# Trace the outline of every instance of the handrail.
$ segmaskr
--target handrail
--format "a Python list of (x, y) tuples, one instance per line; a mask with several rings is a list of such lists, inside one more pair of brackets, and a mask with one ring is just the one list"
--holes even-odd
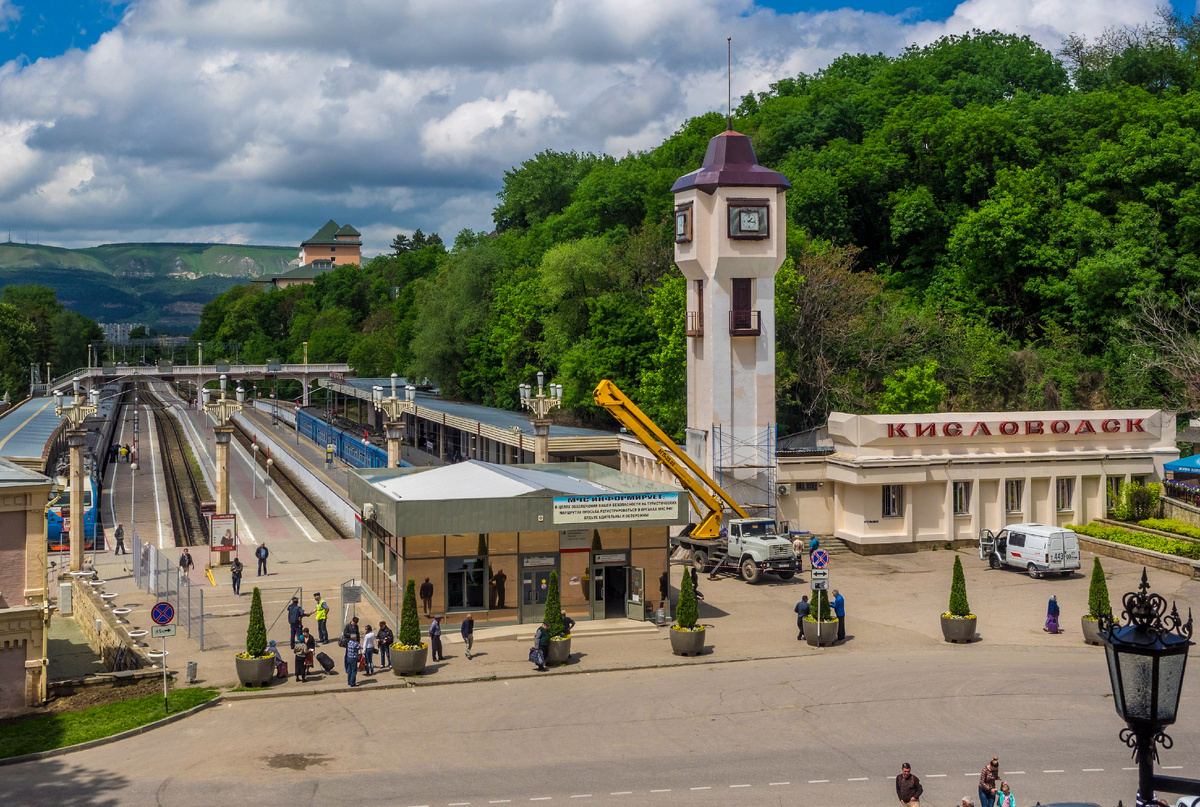
[(696, 538), (719, 538), (724, 507), (723, 502), (742, 518), (749, 518), (749, 514), (671, 440), (612, 382), (606, 379), (598, 384), (594, 392), (594, 402), (607, 410), (649, 450), (680, 482), (692, 498), (692, 504), (698, 512), (702, 509), (694, 504), (697, 497), (709, 511), (691, 533)]

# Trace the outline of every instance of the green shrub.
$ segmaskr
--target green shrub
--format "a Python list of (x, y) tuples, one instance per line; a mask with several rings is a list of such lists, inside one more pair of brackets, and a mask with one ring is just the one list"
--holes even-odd
[(1105, 577), (1099, 557), (1095, 557), (1094, 561), (1089, 590), (1088, 609), (1088, 616), (1098, 619), (1103, 616), (1111, 616), (1111, 606)]
[(827, 591), (823, 590), (813, 591), (812, 601), (810, 604), (810, 616), (814, 621), (825, 622), (829, 622), (834, 621), (830, 605)]
[(967, 617), (972, 615), (967, 597), (965, 579), (960, 556), (956, 555), (953, 569), (951, 590), (948, 609), (949, 614), (956, 617)]
[(1175, 519), (1148, 518), (1138, 522), (1138, 526), (1145, 528), (1176, 534), (1195, 539), (1200, 540), (1200, 529)]
[(1188, 541), (1166, 538), (1127, 530), (1118, 527), (1099, 525), (1094, 523), (1085, 526), (1067, 525), (1067, 529), (1095, 538), (1121, 544), (1133, 546), (1192, 559), (1200, 559), (1200, 544)]
[(557, 572), (551, 572), (549, 577), (544, 619), (547, 623), (551, 639), (566, 635), (566, 628), (563, 622), (559, 583)]
[(414, 579), (408, 579), (402, 604), (400, 619), (399, 633), (397, 639), (397, 643), (402, 646), (413, 648), (419, 647), (422, 643), (420, 624), (417, 614), (416, 585)]
[(266, 655), (267, 641), (265, 622), (260, 589), (256, 586), (253, 590), (246, 639), (246, 656), (253, 658), (261, 657)]
[(698, 619), (698, 606), (690, 574), (685, 570), (681, 581), (679, 598), (676, 610), (676, 625), (681, 628), (691, 629), (695, 627)]
[(1119, 495), (1112, 512), (1113, 517), (1118, 520), (1137, 522), (1151, 518), (1157, 511), (1162, 491), (1162, 485), (1157, 483), (1144, 487), (1138, 483), (1133, 482), (1122, 486)]

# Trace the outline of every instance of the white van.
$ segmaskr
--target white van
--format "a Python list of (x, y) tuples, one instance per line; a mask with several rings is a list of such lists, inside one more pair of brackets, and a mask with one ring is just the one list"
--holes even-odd
[(1005, 565), (1027, 570), (1031, 577), (1038, 578), (1045, 573), (1059, 573), (1066, 576), (1081, 568), (1077, 535), (1071, 529), (1034, 523), (1010, 524), (995, 535), (988, 529), (981, 530), (979, 537), (980, 558), (989, 562), (992, 568), (998, 569)]

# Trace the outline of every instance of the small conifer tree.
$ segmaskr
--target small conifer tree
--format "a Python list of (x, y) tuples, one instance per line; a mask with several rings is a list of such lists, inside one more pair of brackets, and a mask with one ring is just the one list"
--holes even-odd
[(420, 624), (417, 614), (416, 589), (415, 579), (408, 579), (402, 604), (398, 640), (398, 644), (410, 648), (418, 648), (422, 644)]
[(965, 577), (962, 566), (960, 556), (956, 555), (954, 564), (948, 612), (951, 616), (960, 617), (966, 617), (971, 616), (970, 606), (967, 599)]
[(566, 629), (562, 619), (562, 613), (559, 584), (557, 572), (551, 572), (549, 577), (544, 619), (547, 623), (551, 639), (566, 635)]
[(834, 620), (831, 609), (827, 591), (823, 590), (818, 590), (813, 592), (812, 601), (810, 605), (810, 616), (816, 621), (825, 622), (829, 622)]
[(698, 618), (698, 606), (690, 574), (686, 572), (682, 575), (679, 598), (676, 610), (676, 625), (680, 628), (691, 629), (695, 628)]
[(1111, 608), (1105, 575), (1099, 557), (1095, 557), (1094, 561), (1089, 590), (1088, 616), (1098, 619), (1106, 615), (1111, 617)]
[(260, 589), (256, 586), (253, 590), (246, 639), (246, 656), (253, 658), (266, 656), (267, 640), (265, 622)]

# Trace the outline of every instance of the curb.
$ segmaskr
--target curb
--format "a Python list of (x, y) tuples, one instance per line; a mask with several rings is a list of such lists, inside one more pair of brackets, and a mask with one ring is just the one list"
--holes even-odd
[(4, 766), (45, 759), (112, 743), (139, 735), (160, 727), (165, 726), (186, 718), (203, 710), (217, 705), (225, 699), (225, 695), (219, 693), (211, 700), (186, 710), (123, 732), (73, 745), (34, 753), (0, 759), (0, 766)]

